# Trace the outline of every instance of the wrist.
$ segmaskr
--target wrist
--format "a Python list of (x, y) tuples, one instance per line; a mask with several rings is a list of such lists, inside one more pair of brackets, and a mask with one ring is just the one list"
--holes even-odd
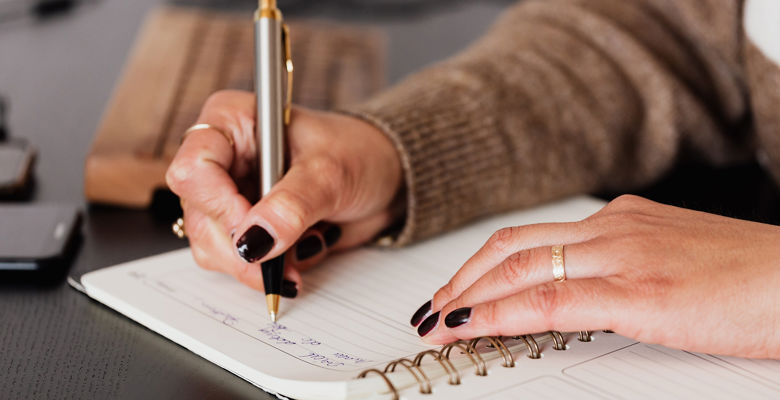
[(355, 114), (346, 113), (341, 116), (349, 121), (348, 125), (365, 141), (362, 167), (371, 172), (363, 175), (370, 181), (365, 182), (365, 186), (374, 188), (376, 197), (379, 201), (376, 209), (388, 216), (386, 225), (378, 237), (377, 244), (389, 246), (395, 244), (398, 234), (404, 227), (407, 213), (408, 203), (406, 177), (403, 159), (403, 151), (396, 145), (391, 136), (373, 122)]

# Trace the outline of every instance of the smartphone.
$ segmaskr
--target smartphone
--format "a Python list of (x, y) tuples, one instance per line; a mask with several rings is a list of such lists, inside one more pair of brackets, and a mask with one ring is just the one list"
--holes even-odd
[(17, 205), (0, 205), (0, 276), (48, 277), (64, 276), (77, 249), (81, 236), (81, 214), (75, 206), (48, 204)]

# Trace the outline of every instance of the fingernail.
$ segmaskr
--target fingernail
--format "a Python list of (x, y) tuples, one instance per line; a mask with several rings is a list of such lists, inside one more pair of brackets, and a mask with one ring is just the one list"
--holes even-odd
[(449, 328), (453, 328), (457, 327), (466, 323), (470, 320), (471, 307), (464, 307), (455, 310), (451, 312), (446, 316), (444, 321), (446, 326)]
[(324, 232), (323, 235), (324, 240), (327, 247), (332, 247), (340, 238), (342, 234), (341, 228), (337, 225), (333, 225)]
[(236, 246), (239, 254), (246, 262), (253, 263), (258, 261), (268, 253), (274, 247), (274, 238), (262, 227), (255, 225), (247, 230), (240, 238), (237, 242)]
[(431, 310), (432, 301), (430, 300), (422, 305), (413, 315), (410, 321), (411, 325), (414, 327), (418, 326), (423, 319)]
[(322, 242), (318, 236), (314, 235), (310, 235), (299, 242), (296, 247), (296, 258), (300, 261), (305, 260), (314, 256), (320, 252), (323, 248)]
[(297, 284), (293, 281), (288, 280), (284, 279), (282, 283), (280, 294), (282, 297), (291, 298), (295, 298), (298, 293)]
[(418, 328), (418, 332), (419, 336), (423, 337), (429, 333), (435, 328), (438, 323), (440, 312), (436, 312), (423, 321)]

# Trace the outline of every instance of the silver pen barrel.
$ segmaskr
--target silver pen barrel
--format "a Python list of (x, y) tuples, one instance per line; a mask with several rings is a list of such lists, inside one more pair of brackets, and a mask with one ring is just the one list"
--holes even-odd
[(255, 134), (258, 147), (258, 162), (260, 182), (260, 196), (265, 196), (284, 174), (284, 128), (283, 117), (284, 107), (282, 83), (283, 79), (283, 58), (282, 25), (281, 14), (276, 7), (275, 1), (269, 1), (263, 0), (255, 18), (255, 40), (256, 54), (255, 77), (257, 101), (257, 121)]

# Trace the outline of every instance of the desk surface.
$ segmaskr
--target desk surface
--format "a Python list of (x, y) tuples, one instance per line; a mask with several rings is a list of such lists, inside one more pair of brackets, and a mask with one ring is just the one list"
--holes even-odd
[[(169, 233), (170, 220), (146, 211), (132, 211), (102, 207), (86, 207), (83, 196), (83, 162), (89, 144), (144, 14), (157, 4), (159, 0), (93, 0), (66, 16), (38, 24), (28, 21), (0, 22), (0, 93), (10, 99), (10, 134), (28, 139), (40, 149), (34, 202), (60, 202), (80, 204), (86, 208), (85, 240), (70, 272), (75, 274), (184, 246)], [(0, 282), (0, 398), (273, 398), (253, 386), (70, 289), (63, 283), (45, 288)], [(473, 3), (469, 5), (410, 19), (361, 20), (384, 28), (390, 36), (388, 63), (389, 78), (391, 82), (428, 63), (447, 56), (477, 37), (502, 9), (501, 3)], [(738, 216), (778, 222), (777, 191), (757, 167), (751, 166), (722, 172), (709, 180), (701, 178), (712, 171), (687, 170), (644, 194), (660, 200), (723, 212)], [(330, 18), (338, 18), (338, 11), (330, 14)]]
[[(32, 201), (81, 204), (86, 212), (84, 242), (70, 272), (75, 275), (117, 263), (181, 247), (185, 244), (171, 235), (169, 218), (156, 218), (152, 212), (86, 206), (83, 195), (83, 163), (89, 144), (145, 13), (160, 2), (156, 0), (98, 0), (87, 2), (69, 14), (39, 24), (29, 20), (0, 22), (0, 93), (9, 100), (10, 136), (26, 138), (40, 150), (36, 169), (37, 187)], [(0, 282), (0, 398), (28, 399), (33, 398), (273, 398), (253, 386), (76, 292), (63, 283), (45, 288)], [(391, 19), (372, 21), (350, 16), (350, 21), (369, 23), (385, 29), (389, 36), (388, 77), (392, 82), (430, 62), (446, 57), (480, 35), (503, 7), (493, 1), (445, 10), (407, 20)], [(339, 11), (332, 11), (328, 18), (339, 19)]]

